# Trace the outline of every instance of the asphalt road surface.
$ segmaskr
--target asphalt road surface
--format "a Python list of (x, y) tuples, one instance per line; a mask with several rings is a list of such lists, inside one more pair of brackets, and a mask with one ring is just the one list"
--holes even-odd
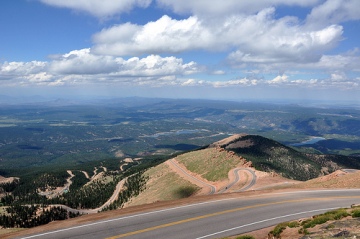
[(234, 181), (227, 185), (225, 189), (219, 191), (218, 193), (224, 193), (228, 191), (230, 189), (236, 184), (240, 181), (239, 171), (248, 171), (251, 175), (251, 179), (250, 183), (249, 183), (242, 188), (236, 191), (236, 192), (240, 192), (248, 190), (253, 186), (255, 185), (257, 177), (254, 171), (250, 169), (246, 168), (236, 168), (234, 171)]
[(349, 207), (353, 204), (360, 204), (360, 190), (332, 190), (310, 191), (280, 193), (268, 194), (260, 196), (249, 196), (245, 197), (234, 195), (231, 198), (214, 201), (209, 201), (193, 204), (148, 212), (139, 213), (125, 216), (62, 229), (55, 231), (51, 231), (36, 235), (32, 235), (22, 238), (84, 238), (88, 239), (97, 238), (106, 238), (111, 239), (120, 238), (147, 239), (151, 238), (162, 239), (169, 239), (192, 238), (196, 239), (205, 238), (219, 238), (239, 234), (274, 225), (283, 222), (319, 214), (340, 207)]
[(241, 169), (247, 171), (251, 174), (251, 178), (252, 176), (250, 183), (244, 187), (237, 191), (239, 192), (248, 190), (253, 186), (256, 184), (256, 179), (257, 179), (256, 175), (254, 171), (249, 169)]

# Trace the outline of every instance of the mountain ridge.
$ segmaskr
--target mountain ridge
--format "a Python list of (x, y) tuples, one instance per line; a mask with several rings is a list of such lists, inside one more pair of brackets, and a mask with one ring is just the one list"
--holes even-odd
[[(359, 163), (356, 159), (352, 158), (348, 163), (346, 160), (351, 158), (346, 156), (308, 154), (302, 153), (273, 140), (258, 135), (240, 134), (235, 134), (229, 137), (213, 143), (207, 146), (181, 154), (157, 166), (153, 167), (146, 172), (146, 177), (150, 177), (150, 182), (145, 190), (146, 200), (141, 194), (135, 199), (131, 199), (127, 206), (138, 205), (142, 203), (149, 203), (161, 200), (171, 200), (198, 195), (204, 195), (209, 193), (203, 186), (187, 176), (183, 172), (206, 184), (211, 185), (216, 188), (214, 193), (222, 192), (232, 179), (236, 168), (241, 168), (248, 169), (249, 172), (238, 172), (241, 180), (235, 184), (235, 187), (228, 192), (236, 192), (251, 181), (251, 171), (257, 178), (257, 185), (248, 190), (254, 190), (287, 184), (287, 186), (299, 183), (301, 181), (306, 181), (330, 174), (348, 165), (352, 165), (356, 168), (360, 168)], [(172, 164), (177, 164), (178, 169)], [(157, 184), (162, 185), (158, 188)], [(170, 193), (165, 195), (165, 192)]]

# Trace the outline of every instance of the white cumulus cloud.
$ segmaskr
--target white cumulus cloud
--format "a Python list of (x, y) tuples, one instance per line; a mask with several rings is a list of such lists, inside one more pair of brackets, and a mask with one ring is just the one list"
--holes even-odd
[(92, 49), (96, 54), (131, 55), (173, 53), (196, 50), (221, 51), (236, 48), (237, 50), (230, 55), (229, 59), (235, 63), (246, 62), (260, 63), (273, 62), (314, 62), (319, 60), (324, 52), (332, 48), (341, 40), (342, 32), (342, 27), (338, 25), (333, 25), (317, 30), (305, 30), (298, 22), (297, 18), (287, 17), (275, 20), (275, 8), (267, 8), (254, 15), (234, 15), (224, 19), (216, 24), (208, 24), (195, 16), (182, 20), (178, 20), (165, 16), (154, 22), (150, 22), (142, 26), (128, 23), (112, 27), (95, 34), (93, 38), (95, 45)]
[(313, 8), (310, 14), (308, 15), (306, 20), (308, 25), (317, 27), (320, 26), (325, 26), (331, 24), (337, 24), (348, 21), (355, 20), (360, 20), (360, 0), (328, 0), (324, 2), (324, 3)]
[(92, 74), (109, 73), (117, 70), (118, 66), (117, 62), (115, 61), (114, 57), (108, 56), (102, 56), (90, 54), (90, 49), (83, 49), (81, 50), (76, 50), (72, 51), (53, 61), (50, 66), (50, 71), (55, 72), (59, 74)]
[(242, 78), (242, 79), (231, 80), (225, 81), (221, 81), (209, 82), (209, 84), (216, 88), (225, 87), (245, 86), (256, 86), (259, 82), (259, 80), (255, 79)]
[(83, 11), (100, 18), (104, 18), (123, 13), (128, 11), (135, 7), (144, 7), (142, 8), (148, 7), (152, 0), (39, 0), (42, 2), (49, 5), (57, 7), (62, 7), (71, 9), (79, 11)]
[(183, 60), (175, 57), (162, 57), (158, 55), (150, 55), (143, 58), (133, 57), (126, 60), (126, 59), (119, 57), (92, 54), (89, 48), (84, 49), (72, 51), (53, 61), (50, 65), (50, 71), (59, 74), (91, 75), (108, 74), (111, 76), (152, 76), (157, 75), (159, 76), (176, 74), (183, 75), (191, 74), (199, 71), (196, 62), (183, 63)]
[(62, 84), (76, 84), (90, 82), (128, 82), (136, 85), (140, 85), (148, 81), (167, 81), (169, 82), (178, 76), (185, 75), (190, 75), (202, 71), (194, 61), (184, 63), (182, 59), (174, 57), (162, 57), (158, 55), (150, 55), (142, 58), (134, 57), (127, 59), (119, 57), (99, 55), (95, 55), (91, 53), (90, 49), (86, 48), (87, 49), (75, 50), (58, 57), (52, 61), (48, 62), (41, 62), (37, 61), (29, 62), (8, 62), (0, 63), (0, 80), (5, 81), (21, 82), (21, 84), (61, 85)]
[[(165, 15), (156, 20), (142, 24), (135, 22), (120, 23), (116, 25), (109, 25), (92, 36), (93, 47), (76, 50), (54, 57), (48, 61), (14, 62), (0, 62), (0, 85), (9, 85), (11, 81), (15, 85), (45, 85), (49, 86), (91, 84), (101, 83), (105, 85), (122, 84), (129, 86), (157, 87), (168, 86), (194, 88), (216, 88), (220, 90), (236, 88), (258, 87), (279, 89), (280, 88), (349, 89), (358, 89), (360, 85), (360, 63), (359, 49), (353, 44), (354, 51), (332, 55), (328, 55), (339, 43), (346, 48), (346, 43), (343, 34), (347, 32), (350, 24), (341, 26), (346, 21), (360, 21), (360, 0), (257, 0), (253, 1), (225, 0), (98, 0), (36, 0), (51, 6), (66, 8), (80, 12), (85, 12), (101, 19), (106, 19), (140, 7), (149, 9), (149, 13), (156, 7), (164, 8), (170, 16), (173, 13), (183, 14), (183, 20), (178, 14), (176, 18)], [(275, 12), (278, 7), (308, 10), (308, 15), (284, 16), (284, 9)], [(200, 52), (194, 59), (212, 64), (206, 70), (194, 61), (181, 59), (174, 54), (183, 53), (187, 59)], [(269, 78), (268, 72), (279, 76)], [(211, 74), (208, 78), (199, 72)], [(203, 58), (215, 56), (211, 61)], [(196, 79), (200, 75), (205, 79)]]
[(319, 0), (259, 0), (253, 1), (225, 0), (227, 1), (219, 0), (211, 0), (213, 1), (205, 0), (157, 0), (157, 3), (161, 6), (171, 8), (174, 12), (182, 14), (193, 14), (207, 18), (207, 17), (222, 16), (241, 13), (250, 14), (255, 13), (265, 8), (284, 5), (291, 6), (312, 6), (319, 2)]
[(276, 77), (272, 80), (268, 82), (271, 84), (276, 84), (287, 83), (288, 81), (288, 76), (286, 75), (281, 75), (280, 77), (280, 75)]
[(304, 62), (317, 62), (326, 51), (332, 49), (342, 38), (342, 27), (337, 25), (333, 25), (317, 31), (304, 31), (300, 26), (292, 27), (286, 26), (286, 22), (279, 22), (275, 25), (264, 22), (263, 26), (268, 28), (268, 31), (260, 31), (256, 37), (247, 40), (246, 45), (229, 55), (229, 59), (233, 64), (246, 63), (262, 63), (293, 62), (299, 63)]
[(33, 61), (29, 62), (5, 62), (2, 64), (0, 64), (0, 68), (1, 76), (15, 76), (20, 75), (35, 74), (40, 72), (44, 70), (47, 66), (47, 62), (36, 61)]
[(142, 58), (135, 57), (125, 60), (121, 58), (117, 58), (119, 65), (119, 71), (114, 73), (115, 75), (130, 76), (154, 76), (177, 75), (187, 75), (195, 73), (199, 71), (196, 62), (183, 63), (183, 60), (175, 57), (161, 57), (158, 55), (149, 55), (148, 57)]
[(197, 17), (189, 17), (188, 19), (180, 20), (171, 19), (171, 18), (165, 15), (156, 21), (147, 23), (143, 26), (127, 23), (111, 27), (112, 28), (105, 29), (94, 35), (93, 39), (95, 43), (93, 51), (99, 54), (110, 54), (123, 56), (127, 55), (156, 54), (165, 53), (175, 53), (195, 49), (204, 48), (213, 42), (213, 35), (205, 28), (201, 24)]

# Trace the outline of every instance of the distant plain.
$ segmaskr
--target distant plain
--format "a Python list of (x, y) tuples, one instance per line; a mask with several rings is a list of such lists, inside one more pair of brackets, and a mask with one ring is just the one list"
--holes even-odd
[(297, 146), (300, 151), (331, 154), (354, 155), (360, 155), (360, 110), (354, 107), (325, 106), (311, 107), (299, 105), (200, 100), (149, 99), (143, 98), (122, 98), (124, 99), (105, 100), (93, 102), (80, 102), (54, 101), (30, 104), (1, 104), (0, 109), (0, 175), (9, 175), (10, 171), (32, 167), (65, 166), (71, 167), (89, 162), (128, 157), (142, 157), (152, 155), (169, 155), (173, 153), (195, 149), (237, 133), (257, 134), (280, 142), (289, 146), (306, 141), (315, 137), (321, 137), (325, 139), (314, 143)]

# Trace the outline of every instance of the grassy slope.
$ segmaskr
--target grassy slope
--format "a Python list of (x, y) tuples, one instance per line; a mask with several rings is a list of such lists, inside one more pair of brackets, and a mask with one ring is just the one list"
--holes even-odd
[(180, 199), (181, 198), (187, 197), (195, 193), (200, 189), (200, 188), (183, 179), (171, 170), (167, 165), (164, 163), (152, 168), (145, 172), (145, 176), (149, 176), (149, 179), (146, 185), (146, 189), (138, 196), (132, 199), (127, 205), (128, 206), (138, 205), (150, 203), (157, 201)]
[[(128, 205), (137, 205), (162, 200), (169, 200), (178, 199), (190, 196), (197, 192), (200, 188), (183, 179), (169, 168), (166, 164), (163, 163), (146, 171), (145, 176), (149, 177), (146, 187), (146, 190), (141, 193), (138, 197), (132, 199)], [(221, 150), (214, 148), (209, 148), (190, 152), (177, 156), (176, 160), (182, 164), (190, 171), (197, 174), (210, 181), (214, 182), (224, 180), (228, 178), (228, 173), (231, 169), (244, 164), (244, 160), (235, 155), (225, 150)]]
[(228, 173), (231, 169), (235, 168), (240, 165), (244, 164), (244, 160), (240, 159), (239, 157), (228, 152), (224, 150), (219, 151), (219, 149), (215, 148), (209, 148), (205, 149), (191, 152), (181, 155), (177, 156), (177, 161), (183, 164), (188, 170), (197, 174), (210, 181), (214, 182), (224, 180), (228, 178)]
[[(176, 160), (190, 171), (200, 176), (209, 181), (216, 182), (228, 179), (228, 173), (231, 169), (242, 166), (245, 162), (244, 158), (247, 160), (251, 160), (256, 169), (264, 171), (274, 171), (281, 174), (286, 177), (299, 180), (306, 180), (317, 177), (321, 174), (321, 169), (326, 159), (320, 160), (315, 160), (307, 155), (285, 146), (277, 142), (260, 136), (252, 135), (246, 135), (223, 146), (226, 150), (214, 147), (188, 152), (177, 156)], [(147, 184), (146, 190), (139, 196), (131, 201), (129, 205), (137, 205), (162, 200), (169, 200), (187, 197), (195, 193), (199, 188), (179, 176), (164, 164), (161, 164), (157, 166), (149, 169), (145, 174), (150, 178)], [(246, 141), (245, 143), (240, 141)]]

